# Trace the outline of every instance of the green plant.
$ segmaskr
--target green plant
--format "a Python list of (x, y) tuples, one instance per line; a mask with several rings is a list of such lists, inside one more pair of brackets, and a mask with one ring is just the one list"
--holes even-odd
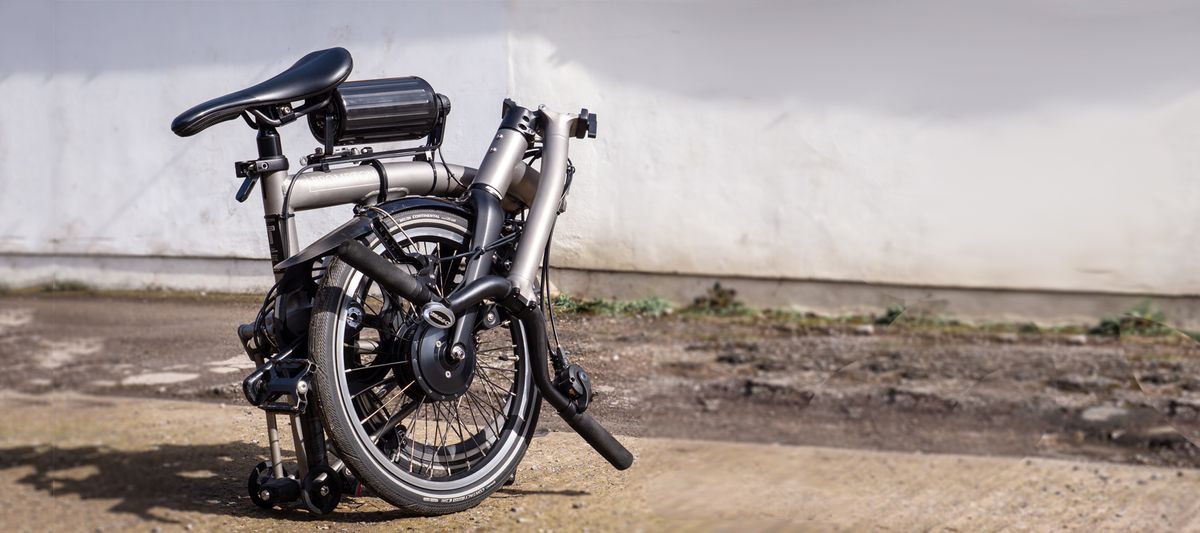
[(1019, 324), (1017, 328), (1019, 333), (1026, 334), (1037, 334), (1041, 333), (1041, 329), (1036, 323), (1030, 322)]
[(616, 300), (593, 298), (584, 300), (576, 299), (561, 293), (550, 301), (556, 312), (572, 313), (605, 316), (633, 315), (658, 317), (670, 313), (673, 305), (667, 300), (657, 297), (652, 297), (635, 300)]
[(736, 298), (737, 291), (730, 288), (722, 287), (718, 281), (702, 295), (695, 298), (693, 302), (686, 310), (691, 313), (723, 316), (744, 315), (754, 312)]
[(93, 288), (89, 285), (81, 281), (75, 280), (54, 280), (41, 286), (41, 291), (49, 293), (68, 292), (92, 292)]
[(1165, 324), (1167, 320), (1166, 314), (1149, 300), (1140, 303), (1132, 309), (1117, 317), (1107, 317), (1088, 330), (1088, 334), (1094, 335), (1115, 337), (1124, 336), (1160, 336), (1170, 334), (1174, 329)]
[(878, 325), (889, 325), (896, 321), (905, 311), (905, 306), (897, 304), (888, 306), (886, 310), (885, 314), (876, 318), (874, 322)]

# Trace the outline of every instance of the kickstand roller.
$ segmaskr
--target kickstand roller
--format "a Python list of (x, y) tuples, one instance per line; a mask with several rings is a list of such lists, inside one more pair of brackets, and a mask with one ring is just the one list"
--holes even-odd
[[(346, 481), (338, 471), (343, 463), (335, 458), (332, 465), (327, 458), (323, 427), (318, 417), (307, 410), (312, 362), (298, 355), (294, 346), (267, 359), (252, 340), (254, 327), (245, 325), (238, 329), (245, 350), (258, 368), (243, 380), (243, 392), (250, 403), (265, 411), (269, 446), (269, 460), (261, 462), (252, 469), (247, 486), (250, 498), (259, 507), (269, 509), (290, 504), (300, 500), (313, 513), (323, 515), (332, 512), (339, 503)], [(278, 418), (281, 414), (288, 417), (296, 455), (296, 468), (285, 467), (280, 439)]]

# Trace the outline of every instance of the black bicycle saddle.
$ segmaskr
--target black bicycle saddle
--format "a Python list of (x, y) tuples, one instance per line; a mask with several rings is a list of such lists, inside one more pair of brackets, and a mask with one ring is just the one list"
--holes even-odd
[(191, 136), (215, 124), (236, 118), (246, 111), (253, 108), (283, 104), (314, 97), (331, 91), (348, 77), (352, 69), (352, 57), (345, 48), (336, 47), (307, 54), (285, 71), (254, 86), (204, 102), (184, 112), (174, 119), (171, 127), (173, 132), (182, 137)]

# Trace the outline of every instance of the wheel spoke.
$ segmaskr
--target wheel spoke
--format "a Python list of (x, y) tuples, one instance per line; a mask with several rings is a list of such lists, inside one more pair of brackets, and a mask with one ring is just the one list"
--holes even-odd
[[(345, 363), (338, 375), (343, 396), (353, 403), (349, 422), (358, 417), (360, 442), (377, 448), (370, 455), (406, 479), (427, 479), (437, 483), (458, 483), (457, 479), (472, 472), (490, 471), (501, 448), (496, 444), (509, 437), (517, 418), (530, 409), (531, 403), (515, 401), (517, 396), (528, 392), (527, 365), (516, 342), (517, 323), (506, 317), (500, 327), (474, 333), (476, 384), (456, 397), (435, 402), (416, 387), (424, 387), (414, 376), (402, 377), (413, 363), (414, 335), (421, 324), (412, 303), (389, 293), (361, 272), (356, 283), (344, 285), (346, 297), (341, 303), (353, 309), (360, 327), (347, 329), (337, 348)], [(467, 240), (414, 232), (411, 225), (401, 241), (399, 224), (394, 221), (392, 229), (404, 251), (426, 256), (435, 262), (426, 269), (432, 291), (440, 296), (451, 294), (462, 282), (465, 269), (472, 256)], [(394, 261), (401, 270), (414, 275), (421, 270), (417, 262)]]
[(388, 420), (378, 429), (370, 435), (373, 442), (377, 442), (382, 435), (394, 429), (397, 424), (406, 417), (422, 402), (414, 400), (389, 416)]
[(372, 418), (386, 407), (386, 405), (394, 400), (394, 399), (404, 397), (404, 392), (415, 382), (411, 382), (403, 388), (399, 393), (393, 396), (389, 399), (385, 401), (381, 401), (381, 405), (373, 412), (369, 415), (362, 419), (359, 423), (364, 424), (368, 420)]
[(389, 377), (385, 377), (380, 381), (364, 387), (356, 391), (355, 392), (352, 385), (349, 390), (352, 392), (351, 399), (353, 399), (365, 392), (370, 391), (376, 387), (387, 383), (387, 385), (383, 391), (381, 391), (380, 396), (386, 396), (396, 385), (394, 380)]
[(344, 372), (346, 374), (357, 371), (373, 369), (377, 369), (385, 367), (407, 364), (407, 362), (403, 361), (384, 363), (371, 365), (349, 369)]
[(495, 371), (507, 372), (516, 374), (516, 369), (494, 367), (477, 363), (477, 366), (483, 368)]

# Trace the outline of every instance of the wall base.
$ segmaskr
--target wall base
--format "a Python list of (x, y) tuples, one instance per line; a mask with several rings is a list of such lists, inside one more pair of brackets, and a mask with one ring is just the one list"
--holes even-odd
[[(910, 286), (836, 281), (755, 278), (561, 269), (552, 269), (551, 282), (557, 289), (577, 297), (635, 299), (657, 296), (684, 306), (718, 282), (737, 291), (738, 299), (753, 307), (784, 308), (827, 315), (880, 314), (889, 306), (903, 304), (939, 315), (971, 321), (1035, 322), (1045, 325), (1076, 325), (1093, 324), (1103, 317), (1116, 316), (1148, 301), (1164, 312), (1174, 326), (1200, 330), (1200, 296), (1188, 296)], [(160, 289), (187, 291), (240, 292), (263, 292), (274, 282), (268, 260), (249, 259), (119, 256), (0, 254), (0, 285), (17, 288), (62, 281), (81, 282), (94, 288), (129, 290)]]

